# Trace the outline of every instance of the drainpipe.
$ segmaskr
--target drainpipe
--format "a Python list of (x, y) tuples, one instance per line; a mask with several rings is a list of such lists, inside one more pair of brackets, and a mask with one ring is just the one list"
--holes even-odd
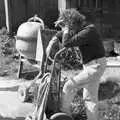
[(5, 11), (6, 21), (6, 25), (8, 33), (11, 34), (12, 32), (12, 28), (11, 17), (11, 13), (10, 4), (10, 0), (4, 0)]
[(58, 0), (58, 10), (61, 12), (66, 9), (67, 4), (66, 6), (66, 0)]

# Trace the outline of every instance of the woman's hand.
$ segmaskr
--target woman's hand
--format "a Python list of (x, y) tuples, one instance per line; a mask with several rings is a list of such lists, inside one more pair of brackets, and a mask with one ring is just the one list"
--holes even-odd
[(51, 49), (51, 47), (49, 45), (46, 49), (46, 56), (49, 57)]
[(49, 43), (46, 49), (46, 56), (49, 57), (51, 50), (53, 48), (53, 44), (54, 46), (57, 41), (57, 37), (55, 35)]

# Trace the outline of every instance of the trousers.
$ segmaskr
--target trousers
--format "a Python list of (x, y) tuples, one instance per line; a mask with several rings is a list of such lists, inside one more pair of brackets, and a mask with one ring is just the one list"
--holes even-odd
[(63, 90), (62, 93), (62, 105), (61, 110), (64, 112), (68, 112), (66, 113), (70, 114), (70, 108), (72, 100), (73, 100), (76, 93), (76, 90), (83, 88), (83, 98), (85, 102), (86, 112), (88, 120), (98, 120), (98, 114), (97, 107), (96, 107), (98, 103), (98, 91), (99, 87), (100, 79), (103, 74), (105, 70), (106, 65), (106, 61), (105, 57), (97, 59), (91, 61), (88, 63), (84, 65), (84, 69), (81, 72), (74, 76), (64, 84)]

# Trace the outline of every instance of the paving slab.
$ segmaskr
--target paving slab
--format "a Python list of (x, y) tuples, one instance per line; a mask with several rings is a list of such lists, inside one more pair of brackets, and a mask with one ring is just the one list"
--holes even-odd
[(33, 108), (33, 104), (29, 103), (20, 103), (22, 102), (18, 99), (17, 92), (18, 86), (22, 83), (17, 80), (7, 80), (4, 78), (0, 77), (0, 120), (24, 120), (26, 116), (32, 112)]

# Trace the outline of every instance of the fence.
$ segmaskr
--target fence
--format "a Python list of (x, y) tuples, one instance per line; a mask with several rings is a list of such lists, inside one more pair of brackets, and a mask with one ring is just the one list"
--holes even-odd
[[(49, 27), (53, 27), (54, 23), (54, 22), (57, 18), (58, 14), (58, 1), (56, 0), (8, 0), (8, 3), (10, 7), (9, 9), (10, 11), (10, 15), (11, 19), (12, 29), (15, 31), (21, 23), (25, 22), (28, 18), (32, 17), (34, 14), (38, 14), (39, 17), (44, 20), (45, 24)], [(4, 0), (0, 0), (0, 28), (4, 26), (5, 26), (5, 13)]]
[(4, 0), (0, 0), (0, 27), (5, 26), (5, 11), (4, 4)]

